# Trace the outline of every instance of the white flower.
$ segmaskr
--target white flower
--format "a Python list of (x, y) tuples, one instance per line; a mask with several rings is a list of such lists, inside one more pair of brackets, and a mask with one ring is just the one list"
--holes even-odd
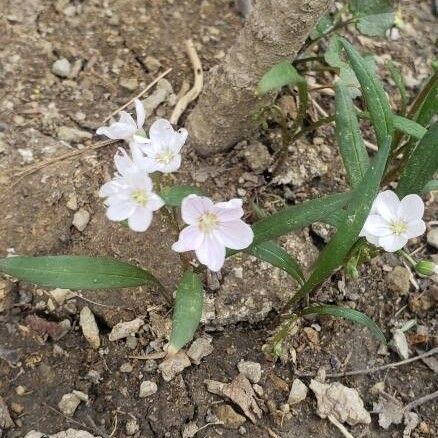
[(229, 201), (214, 204), (209, 198), (194, 195), (190, 195), (183, 199), (181, 210), (182, 218), (189, 226), (180, 231), (179, 240), (171, 246), (174, 251), (181, 252), (194, 250), (199, 261), (213, 271), (219, 271), (223, 266), (225, 259), (226, 248), (239, 250), (246, 248), (252, 243), (254, 235), (250, 226), (241, 220), (243, 212), (241, 199), (233, 199)]
[(152, 168), (150, 164), (139, 148), (136, 144), (132, 144), (131, 147), (132, 159), (128, 154), (125, 149), (119, 148), (114, 158), (115, 166), (120, 176), (125, 176), (134, 173), (142, 172), (143, 174), (147, 174), (152, 172)]
[(186, 140), (188, 134), (187, 130), (183, 128), (177, 131), (174, 130), (169, 121), (163, 119), (159, 119), (151, 125), (149, 132), (149, 139), (135, 135), (135, 141), (146, 155), (149, 164), (153, 171), (159, 171), (165, 173), (169, 173), (178, 170), (181, 164), (181, 158), (180, 151)]
[(113, 221), (122, 221), (127, 219), (129, 227), (134, 231), (143, 232), (149, 227), (152, 219), (152, 212), (157, 210), (164, 205), (163, 200), (156, 194), (152, 191), (153, 187), (151, 179), (142, 171), (128, 173), (117, 177), (103, 185), (100, 190), (100, 196), (106, 198), (105, 203), (107, 206), (106, 216)]
[(96, 132), (99, 135), (104, 135), (110, 139), (125, 140), (130, 144), (134, 144), (134, 135), (138, 138), (144, 137), (145, 133), (143, 129), (145, 118), (145, 113), (143, 105), (139, 99), (135, 99), (136, 117), (136, 122), (130, 114), (124, 111), (120, 111), (120, 118), (118, 122), (115, 122), (108, 126), (99, 127)]
[(367, 241), (377, 246), (383, 247), (384, 251), (394, 252), (402, 248), (407, 243), (408, 239), (419, 236), (425, 232), (426, 228), (424, 221), (422, 219), (424, 212), (424, 204), (422, 200), (419, 196), (414, 194), (408, 195), (400, 201), (398, 197), (394, 192), (388, 190), (378, 194), (374, 202), (370, 213), (364, 225), (360, 235), (366, 237)]

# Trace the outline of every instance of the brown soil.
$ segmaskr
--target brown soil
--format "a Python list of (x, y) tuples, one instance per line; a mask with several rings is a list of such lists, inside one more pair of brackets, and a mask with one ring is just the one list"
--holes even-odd
[[(15, 350), (9, 361), (0, 359), (0, 394), (10, 408), (16, 427), (4, 432), (7, 437), (22, 437), (32, 429), (51, 434), (71, 427), (90, 431), (94, 435), (124, 437), (126, 422), (134, 417), (140, 425), (139, 437), (179, 437), (189, 422), (204, 426), (223, 399), (206, 391), (205, 378), (228, 382), (238, 373), (237, 363), (243, 359), (261, 363), (264, 416), (254, 425), (248, 419), (241, 430), (228, 430), (219, 425), (207, 426), (195, 436), (203, 437), (273, 436), (273, 432), (282, 437), (341, 437), (340, 431), (316, 415), (316, 402), (312, 395), (286, 415), (280, 408), (286, 402), (295, 371), (315, 371), (322, 366), (329, 372), (367, 367), (398, 360), (396, 353), (378, 354), (379, 345), (367, 331), (342, 320), (310, 319), (302, 325), (321, 329), (316, 340), (301, 330), (290, 342), (298, 360), (273, 363), (261, 350), (274, 327), (272, 321), (296, 286), (281, 273), (244, 255), (227, 261), (222, 278), (207, 280), (207, 295), (217, 313), (198, 332), (208, 331), (213, 337), (213, 353), (166, 384), (156, 370), (150, 371), (142, 360), (128, 358), (148, 353), (161, 346), (168, 331), (169, 311), (156, 293), (145, 288), (117, 291), (83, 292), (84, 297), (109, 307), (88, 303), (79, 298), (52, 307), (45, 291), (9, 279), (12, 288), (6, 311), (0, 314), (0, 350)], [(1, 0), (0, 93), (0, 199), (3, 212), (0, 222), (0, 255), (84, 254), (107, 255), (140, 264), (153, 272), (171, 289), (175, 289), (181, 274), (177, 256), (168, 250), (174, 238), (157, 215), (149, 232), (139, 235), (106, 220), (97, 189), (110, 176), (116, 144), (51, 166), (23, 178), (13, 176), (26, 164), (26, 149), (33, 152), (32, 163), (92, 144), (89, 139), (67, 142), (59, 140), (58, 128), (67, 125), (93, 134), (104, 118), (158, 76), (147, 68), (149, 55), (159, 60), (163, 69), (173, 67), (168, 79), (177, 93), (184, 80), (193, 80), (190, 64), (184, 51), (184, 38), (195, 40), (205, 71), (219, 62), (243, 23), (230, 3), (219, 0), (187, 1), (132, 0), (100, 2), (25, 0), (12, 2)], [(243, 143), (230, 153), (203, 160), (189, 149), (177, 181), (195, 183), (219, 200), (241, 195), (248, 201), (254, 198), (268, 211), (346, 186), (331, 126), (326, 127), (295, 144), (286, 164), (286, 183), (266, 185), (270, 175), (252, 172), (245, 157), (252, 143)], [(419, 336), (409, 336), (411, 349), (436, 347), (436, 284), (430, 279), (417, 279), (406, 296), (389, 290), (387, 275), (400, 261), (387, 255), (362, 268), (360, 280), (348, 281), (338, 272), (315, 298), (319, 301), (349, 305), (363, 311), (379, 323), (390, 337), (390, 329), (416, 318)], [(405, 27), (396, 41), (355, 38), (357, 44), (378, 55), (379, 68), (388, 56), (403, 64), (411, 96), (430, 71), (435, 21), (430, 11), (429, 2), (403, 0)], [(385, 381), (385, 390), (405, 403), (436, 390), (436, 375), (421, 361), (391, 370), (339, 380), (358, 390), (369, 412), (377, 397), (368, 391), (376, 382)], [(308, 268), (324, 241), (317, 226), (284, 239), (285, 246)], [(52, 321), (70, 320), (73, 328), (58, 341), (42, 338), (26, 328), (25, 317), (33, 313)], [(107, 334), (114, 324), (143, 315), (147, 324), (132, 349), (123, 341), (109, 342)], [(98, 318), (103, 346), (98, 352), (91, 349), (78, 327), (79, 311), (87, 303)], [(438, 436), (436, 404), (429, 403), (416, 408), (422, 423), (411, 436)], [(71, 420), (59, 413), (57, 406), (63, 395), (75, 389), (89, 394), (89, 404), (81, 404)], [(355, 437), (402, 437), (403, 426), (381, 429), (374, 414), (372, 425), (348, 428)], [(73, 79), (61, 79), (50, 72), (53, 61), (63, 57), (83, 63)], [(72, 196), (92, 217), (83, 233), (71, 226), (74, 212), (65, 205)], [(260, 132), (260, 140), (273, 152), (280, 144), (277, 126), (268, 132)], [(144, 400), (138, 397), (140, 382), (149, 379), (158, 383), (158, 392)], [(419, 256), (427, 258), (433, 251), (424, 237), (412, 243), (412, 248), (422, 247)], [(314, 98), (328, 112), (332, 106), (331, 97), (315, 94)], [(138, 88), (130, 91), (120, 86), (121, 80), (137, 78)], [(437, 208), (428, 197), (426, 220), (436, 219)], [(120, 366), (128, 361), (134, 367), (130, 373), (120, 372)], [(86, 377), (92, 369), (100, 374), (99, 382)], [(164, 103), (157, 113), (168, 116), (171, 108)], [(395, 87), (388, 82), (388, 90), (397, 104)], [(23, 396), (15, 392), (19, 385), (27, 389)], [(331, 77), (319, 76), (317, 82), (326, 83)], [(314, 106), (311, 114), (319, 115)]]

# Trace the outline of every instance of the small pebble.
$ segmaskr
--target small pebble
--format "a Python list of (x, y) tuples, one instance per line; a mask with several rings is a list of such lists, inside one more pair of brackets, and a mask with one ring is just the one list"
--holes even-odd
[(98, 349), (100, 346), (99, 328), (98, 327), (94, 315), (86, 305), (80, 312), (80, 320), (79, 324), (82, 330), (84, 336), (88, 342), (94, 349)]
[(249, 379), (252, 383), (257, 383), (260, 381), (261, 377), (261, 366), (259, 363), (248, 361), (243, 361), (237, 364), (239, 372)]
[(63, 78), (67, 78), (70, 74), (71, 70), (71, 65), (69, 61), (65, 58), (61, 58), (56, 61), (52, 64), (52, 73), (59, 77)]
[(206, 356), (212, 353), (213, 347), (211, 344), (212, 338), (200, 337), (193, 342), (187, 352), (188, 356), (194, 364), (198, 365), (201, 363), (201, 359)]
[(133, 366), (128, 362), (123, 364), (120, 367), (120, 372), (125, 373), (131, 373), (133, 370)]
[(437, 249), (438, 249), (438, 227), (433, 227), (427, 234), (427, 243), (431, 246)]
[(307, 386), (299, 379), (298, 378), (294, 379), (288, 399), (288, 403), (289, 405), (293, 405), (298, 403), (302, 401), (307, 397), (308, 390)]
[(171, 381), (175, 376), (183, 371), (183, 370), (191, 365), (190, 359), (188, 357), (183, 351), (180, 351), (174, 355), (169, 357), (162, 362), (158, 367), (161, 372), (163, 379), (167, 382)]
[(87, 210), (83, 209), (80, 209), (74, 214), (72, 223), (75, 228), (80, 232), (84, 231), (90, 220), (90, 214)]
[(145, 361), (144, 367), (144, 371), (147, 372), (151, 373), (156, 371), (158, 367), (158, 366), (155, 360), (151, 359), (149, 359)]
[(152, 381), (143, 381), (140, 386), (139, 397), (141, 398), (145, 398), (152, 395), (156, 393), (158, 389), (156, 383)]
[(126, 423), (125, 427), (126, 433), (129, 436), (131, 436), (139, 432), (140, 428), (138, 423), (136, 419), (129, 419)]
[(81, 400), (76, 394), (72, 393), (67, 393), (69, 394), (64, 394), (60, 402), (58, 403), (58, 407), (61, 412), (65, 415), (69, 417), (73, 416), (77, 408), (81, 402)]

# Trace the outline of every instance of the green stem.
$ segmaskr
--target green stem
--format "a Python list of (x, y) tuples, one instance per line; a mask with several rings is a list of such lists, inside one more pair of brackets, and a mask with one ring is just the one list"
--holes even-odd
[(397, 251), (397, 255), (398, 254), (404, 258), (410, 263), (412, 267), (415, 267), (417, 263), (417, 261), (409, 254), (408, 253), (401, 249), (402, 250)]

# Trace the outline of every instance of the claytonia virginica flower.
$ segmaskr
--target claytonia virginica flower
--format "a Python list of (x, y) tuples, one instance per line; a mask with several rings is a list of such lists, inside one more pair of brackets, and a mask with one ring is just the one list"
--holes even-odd
[(165, 173), (169, 173), (178, 170), (181, 164), (181, 158), (180, 151), (186, 140), (188, 134), (187, 130), (183, 128), (175, 131), (169, 121), (163, 119), (159, 119), (151, 125), (149, 132), (149, 139), (136, 135), (134, 139), (141, 149), (146, 155), (148, 164), (153, 171), (159, 171)]
[(153, 192), (153, 187), (151, 179), (142, 171), (132, 171), (117, 177), (103, 185), (100, 190), (100, 196), (106, 198), (105, 203), (107, 206), (106, 216), (113, 221), (122, 221), (127, 219), (129, 227), (134, 231), (141, 232), (146, 231), (152, 220), (152, 212), (157, 210), (163, 206), (164, 202), (158, 195)]
[(360, 235), (366, 237), (367, 241), (377, 246), (382, 247), (385, 251), (392, 252), (399, 250), (407, 243), (408, 239), (419, 236), (425, 232), (426, 228), (424, 221), (422, 219), (424, 212), (424, 204), (422, 200), (418, 195), (413, 194), (405, 196), (400, 202), (398, 196), (393, 192), (388, 190), (383, 192), (379, 193), (374, 202), (370, 213), (364, 225)]
[(115, 166), (120, 176), (127, 176), (127, 175), (139, 172), (143, 173), (145, 175), (151, 173), (152, 169), (146, 158), (135, 143), (131, 147), (132, 159), (128, 154), (125, 149), (119, 147), (118, 151), (114, 157)]
[(172, 245), (172, 249), (177, 252), (182, 252), (194, 250), (199, 261), (213, 271), (219, 271), (223, 266), (225, 259), (226, 248), (239, 250), (246, 248), (252, 243), (254, 235), (250, 226), (241, 220), (243, 212), (241, 199), (233, 199), (227, 202), (214, 203), (208, 198), (195, 195), (190, 195), (183, 199), (181, 210), (182, 218), (189, 226), (181, 231), (178, 241)]
[(143, 105), (139, 99), (135, 99), (136, 117), (136, 122), (130, 114), (124, 111), (120, 111), (120, 118), (118, 122), (115, 122), (108, 126), (99, 127), (96, 132), (99, 135), (104, 135), (110, 139), (125, 140), (131, 145), (134, 143), (134, 138), (145, 138), (145, 131), (142, 129), (145, 121), (145, 113)]

